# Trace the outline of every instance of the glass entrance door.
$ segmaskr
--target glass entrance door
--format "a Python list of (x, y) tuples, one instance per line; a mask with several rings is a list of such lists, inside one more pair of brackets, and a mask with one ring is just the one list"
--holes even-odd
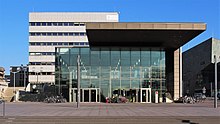
[(142, 103), (151, 103), (151, 88), (141, 88), (140, 91), (140, 98), (141, 96), (140, 101)]
[(92, 102), (97, 102), (97, 90), (95, 89), (91, 89), (90, 95), (91, 101)]
[[(80, 91), (80, 102), (98, 102), (99, 100), (99, 92), (100, 92), (99, 88), (81, 88)], [(76, 88), (72, 88), (72, 95), (71, 93), (72, 97), (72, 101), (69, 102), (77, 102), (77, 90)]]
[(90, 94), (89, 90), (90, 89), (83, 89), (83, 102), (89, 102), (89, 97), (90, 95), (89, 92)]

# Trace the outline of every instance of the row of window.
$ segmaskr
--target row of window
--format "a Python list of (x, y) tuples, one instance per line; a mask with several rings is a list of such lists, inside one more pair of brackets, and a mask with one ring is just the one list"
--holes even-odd
[(30, 21), (29, 26), (85, 26), (85, 23), (73, 22), (31, 22)]
[(47, 32), (48, 33), (44, 32), (40, 32), (34, 33), (36, 32), (30, 32), (29, 35), (32, 36), (86, 36), (86, 33), (84, 32), (73, 32), (75, 33), (71, 32), (73, 33), (61, 32), (53, 32), (55, 33)]
[(86, 46), (90, 44), (87, 42), (30, 42), (29, 45), (32, 46), (75, 46), (73, 45), (77, 46), (81, 45), (79, 46), (85, 46), (86, 44)]
[(29, 75), (54, 75), (54, 72), (38, 72), (40, 73), (34, 72), (29, 72)]
[(55, 62), (29, 62), (29, 65), (55, 65)]
[(29, 55), (32, 56), (36, 56), (47, 55), (45, 56), (55, 55), (55, 52), (30, 52)]

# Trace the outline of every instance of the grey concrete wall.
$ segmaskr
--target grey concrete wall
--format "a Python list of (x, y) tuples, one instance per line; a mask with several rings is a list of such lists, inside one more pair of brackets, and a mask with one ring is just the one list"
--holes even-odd
[(195, 89), (198, 89), (204, 86), (198, 87), (195, 82), (202, 81), (201, 72), (203, 69), (210, 65), (212, 58), (211, 60), (212, 46), (212, 38), (211, 38), (194, 47), (184, 52), (183, 53), (183, 70), (182, 74), (183, 84), (183, 94), (187, 93), (188, 91), (191, 95), (194, 93)]

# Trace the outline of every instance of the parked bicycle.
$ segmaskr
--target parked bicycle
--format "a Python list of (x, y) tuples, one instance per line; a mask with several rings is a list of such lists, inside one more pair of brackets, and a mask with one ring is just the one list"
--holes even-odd
[(46, 97), (43, 102), (46, 103), (65, 103), (66, 101), (65, 97), (64, 99), (63, 96), (52, 96), (50, 97)]
[(187, 95), (183, 97), (183, 103), (187, 104), (186, 103), (194, 104), (196, 101), (196, 99), (194, 97), (188, 96)]
[(204, 102), (206, 100), (206, 96), (204, 94), (200, 93), (195, 93), (194, 96), (195, 98), (197, 103), (202, 102)]

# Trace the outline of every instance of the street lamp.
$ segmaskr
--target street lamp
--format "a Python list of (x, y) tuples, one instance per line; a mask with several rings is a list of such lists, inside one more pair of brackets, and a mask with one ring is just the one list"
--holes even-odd
[(24, 87), (26, 91), (26, 73), (24, 73), (28, 70), (27, 69), (24, 65), (23, 67), (23, 64), (21, 64), (21, 69), (23, 72), (23, 77)]
[(14, 94), (14, 100), (15, 102), (15, 97), (16, 93), (15, 88), (15, 74), (19, 72), (20, 70), (21, 69), (16, 67), (16, 71), (15, 69), (14, 71), (12, 67), (11, 70), (12, 74), (13, 72), (14, 80), (13, 92)]
[(214, 101), (214, 108), (217, 108), (217, 62), (218, 64), (216, 55), (214, 55), (214, 60), (215, 70), (215, 74), (214, 72), (215, 76), (215, 83), (214, 90), (215, 94)]

